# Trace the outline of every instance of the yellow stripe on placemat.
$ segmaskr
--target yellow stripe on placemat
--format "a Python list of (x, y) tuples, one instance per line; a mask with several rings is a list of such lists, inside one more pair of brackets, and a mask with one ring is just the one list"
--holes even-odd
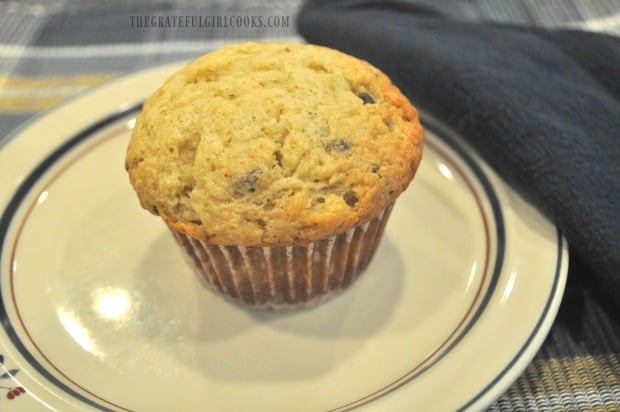
[(596, 404), (596, 411), (620, 411), (620, 403), (618, 399), (620, 395), (620, 354), (605, 354), (607, 355), (572, 357), (553, 359), (543, 361), (539, 360), (532, 362), (521, 376), (510, 388), (506, 395), (514, 400), (518, 399), (525, 404), (535, 405), (546, 410), (561, 411), (567, 410), (561, 404), (572, 398), (578, 399), (587, 397), (590, 405)]
[(20, 76), (0, 76), (0, 111), (13, 112), (28, 112), (44, 110), (85, 89), (115, 77), (115, 74), (79, 74), (81, 75), (32, 77)]

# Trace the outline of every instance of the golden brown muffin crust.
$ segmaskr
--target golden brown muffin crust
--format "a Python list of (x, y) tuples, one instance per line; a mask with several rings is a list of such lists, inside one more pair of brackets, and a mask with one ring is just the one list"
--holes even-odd
[(146, 101), (137, 121), (127, 150), (126, 163), (130, 179), (144, 208), (160, 216), (171, 226), (201, 240), (219, 244), (254, 246), (304, 243), (334, 235), (370, 219), (399, 196), (414, 176), (422, 155), (423, 130), (416, 111), (405, 97), (382, 72), (365, 62), (334, 50), (314, 45), (271, 43), (247, 43), (228, 46), (198, 58), (173, 75)]

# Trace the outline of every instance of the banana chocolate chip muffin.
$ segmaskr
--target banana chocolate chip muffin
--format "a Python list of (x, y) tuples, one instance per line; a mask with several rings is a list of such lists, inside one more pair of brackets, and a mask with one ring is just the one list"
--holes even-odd
[(196, 59), (174, 74), (144, 103), (127, 150), (126, 165), (130, 180), (143, 207), (164, 220), (206, 281), (215, 290), (247, 304), (274, 307), (313, 302), (348, 286), (368, 264), (377, 246), (392, 205), (413, 179), (422, 155), (423, 133), (415, 108), (380, 70), (361, 60), (329, 48), (305, 44), (247, 43), (227, 46)]

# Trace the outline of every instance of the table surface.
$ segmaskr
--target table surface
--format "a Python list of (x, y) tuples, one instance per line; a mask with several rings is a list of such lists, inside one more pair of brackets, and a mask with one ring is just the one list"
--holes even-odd
[[(294, 19), (301, 2), (292, 0), (279, 2), (266, 0), (207, 2), (195, 0), (125, 2), (120, 0), (58, 0), (46, 1), (28, 0), (19, 2), (0, 1), (0, 149), (7, 143), (15, 129), (35, 116), (66, 99), (114, 77), (167, 62), (191, 59), (222, 43), (256, 39), (279, 40), (297, 38)], [(574, 278), (569, 275), (566, 293), (555, 324), (537, 356), (508, 391), (489, 407), (490, 411), (537, 410), (573, 411), (578, 410), (620, 411), (620, 320), (612, 305), (597, 296), (585, 280)], [(579, 1), (575, 0), (518, 0), (506, 2), (475, 0), (465, 2), (454, 0), (440, 2), (422, 0), (456, 19), (493, 21), (553, 28), (568, 27), (620, 36), (620, 0)], [(147, 27), (150, 16), (213, 16), (217, 15), (264, 16), (282, 16), (280, 27), (248, 28)]]

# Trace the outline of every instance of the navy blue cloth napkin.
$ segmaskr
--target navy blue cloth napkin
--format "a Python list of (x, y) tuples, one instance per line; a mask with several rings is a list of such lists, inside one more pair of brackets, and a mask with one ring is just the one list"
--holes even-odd
[(620, 39), (602, 34), (573, 30), (549, 30), (479, 22), (455, 21), (409, 1), (318, 0), (305, 3), (298, 16), (298, 29), (308, 42), (334, 47), (369, 61), (386, 72), (413, 102), (462, 134), (470, 143), (506, 180), (537, 205), (560, 227), (571, 248), (571, 266), (616, 304), (620, 303)]

